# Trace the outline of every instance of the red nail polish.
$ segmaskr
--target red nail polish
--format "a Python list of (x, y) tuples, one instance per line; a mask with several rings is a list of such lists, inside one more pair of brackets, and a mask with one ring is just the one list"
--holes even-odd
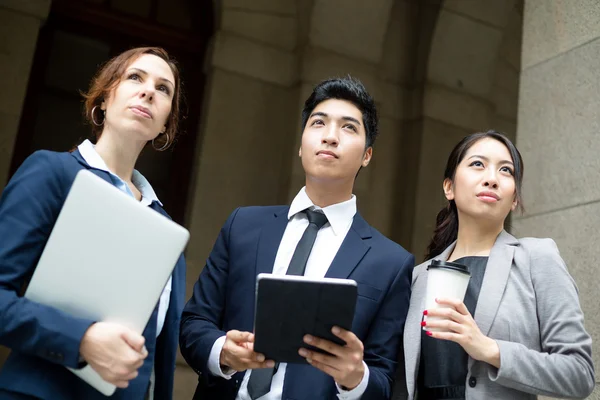
[(426, 321), (422, 321), (421, 324), (422, 327), (426, 326)]
[(428, 336), (432, 336), (432, 332), (428, 331), (426, 331), (426, 333)]
[(424, 310), (423, 313), (423, 315), (428, 315), (428, 310)]

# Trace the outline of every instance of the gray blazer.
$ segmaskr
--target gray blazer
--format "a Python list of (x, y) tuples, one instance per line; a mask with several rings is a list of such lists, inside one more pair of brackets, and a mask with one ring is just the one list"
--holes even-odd
[[(592, 339), (584, 327), (584, 318), (580, 307), (577, 288), (566, 267), (553, 240), (530, 238), (517, 239), (503, 230), (491, 250), (474, 317), (482, 333), (496, 340), (500, 348), (501, 366), (498, 370), (489, 364), (469, 358), (466, 385), (466, 399), (508, 399), (513, 400), (536, 399), (538, 395), (562, 397), (584, 398), (592, 392), (595, 382), (591, 350)], [(427, 261), (416, 267), (413, 274), (412, 295), (404, 332), (404, 346), (405, 368), (399, 368), (393, 399), (414, 399), (419, 365), (421, 338), (421, 323), (427, 282)], [(435, 259), (446, 260), (454, 248), (453, 244)]]

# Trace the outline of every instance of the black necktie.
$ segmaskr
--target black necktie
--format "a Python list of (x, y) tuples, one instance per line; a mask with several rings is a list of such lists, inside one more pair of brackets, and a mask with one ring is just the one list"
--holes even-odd
[[(304, 275), (306, 265), (316, 238), (318, 232), (328, 221), (324, 213), (307, 209), (304, 212), (307, 216), (309, 223), (300, 240), (297, 245), (287, 270), (287, 275)], [(269, 392), (273, 375), (277, 370), (278, 364), (273, 368), (265, 368), (252, 370), (247, 388), (251, 399), (254, 400), (264, 395)]]

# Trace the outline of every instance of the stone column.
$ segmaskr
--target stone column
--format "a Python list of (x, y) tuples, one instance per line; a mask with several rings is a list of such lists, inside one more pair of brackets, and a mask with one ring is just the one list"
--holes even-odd
[(3, 89), (0, 93), (0, 191), (6, 184), (23, 105), (36, 46), (38, 34), (41, 25), (48, 16), (51, 0), (0, 0), (0, 43), (0, 73)]
[(395, 182), (398, 171), (396, 167), (398, 158), (397, 150), (402, 139), (402, 126), (405, 116), (407, 86), (401, 80), (411, 61), (401, 56), (406, 55), (409, 42), (403, 34), (411, 28), (409, 9), (413, 8), (411, 3), (380, 0), (369, 2), (345, 2), (333, 0), (316, 0), (306, 23), (309, 28), (303, 53), (300, 76), (301, 86), (296, 118), (297, 124), (295, 143), (291, 156), (292, 172), (287, 201), (292, 200), (305, 181), (305, 176), (298, 154), (301, 141), (300, 110), (315, 85), (325, 79), (351, 75), (361, 80), (374, 99), (378, 108), (380, 120), (380, 136), (374, 146), (373, 159), (370, 165), (361, 171), (353, 189), (358, 199), (358, 209), (368, 222), (387, 235), (392, 234), (395, 188)]
[[(596, 0), (582, 0), (575, 2), (552, 0), (525, 0), (521, 81), (520, 92), (517, 143), (525, 162), (524, 190), (526, 214), (514, 218), (513, 227), (517, 236), (551, 237), (555, 240), (567, 265), (579, 288), (580, 299), (585, 316), (585, 325), (593, 338), (595, 368), (600, 365), (600, 319), (598, 295), (600, 284), (600, 254), (597, 249), (600, 238), (600, 160), (598, 153), (600, 146), (600, 120), (597, 113), (600, 108), (600, 76), (597, 71), (600, 60), (600, 27), (597, 22), (600, 16), (600, 9)], [(599, 385), (590, 399), (600, 399)]]
[[(229, 0), (223, 1), (220, 19), (220, 29), (214, 37), (212, 55), (208, 56), (208, 81), (203, 122), (197, 155), (195, 176), (191, 184), (194, 190), (187, 224), (192, 235), (186, 252), (188, 267), (188, 298), (221, 227), (231, 212), (238, 206), (286, 204), (290, 168), (289, 157), (297, 130), (295, 123), (298, 112), (298, 59), (296, 53), (297, 17), (296, 0), (261, 1)], [(198, 376), (180, 359), (176, 375), (175, 399), (191, 399), (196, 386)]]
[[(37, 41), (38, 33), (41, 25), (48, 16), (51, 0), (31, 0), (27, 1), (13, 0), (0, 0), (0, 60), (0, 75), (4, 89), (0, 91), (0, 192), (6, 184), (23, 105)], [(8, 354), (8, 350), (0, 346), (0, 368)]]
[(514, 128), (514, 116), (508, 119), (503, 115), (511, 110), (505, 111), (510, 105), (496, 109), (495, 98), (506, 100), (512, 95), (516, 100), (516, 88), (511, 92), (498, 96), (496, 82), (507, 74), (506, 68), (498, 68), (499, 52), (503, 41), (504, 31), (514, 0), (505, 0), (486, 3), (457, 0), (446, 0), (440, 10), (431, 45), (423, 93), (420, 145), (418, 160), (414, 218), (411, 245), (418, 262), (422, 260), (435, 226), (435, 216), (446, 203), (442, 189), (443, 175), (447, 159), (453, 147), (466, 135), (496, 127), (497, 123)]

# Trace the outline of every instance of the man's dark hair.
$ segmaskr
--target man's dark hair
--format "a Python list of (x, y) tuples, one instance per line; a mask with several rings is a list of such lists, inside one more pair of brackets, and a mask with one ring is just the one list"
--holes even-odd
[(373, 146), (378, 134), (378, 120), (377, 113), (373, 98), (369, 94), (362, 83), (357, 79), (350, 76), (345, 77), (329, 79), (322, 82), (317, 85), (310, 96), (305, 102), (302, 114), (302, 129), (304, 129), (311, 114), (317, 105), (329, 99), (335, 99), (348, 101), (355, 105), (362, 113), (366, 136), (366, 148)]

